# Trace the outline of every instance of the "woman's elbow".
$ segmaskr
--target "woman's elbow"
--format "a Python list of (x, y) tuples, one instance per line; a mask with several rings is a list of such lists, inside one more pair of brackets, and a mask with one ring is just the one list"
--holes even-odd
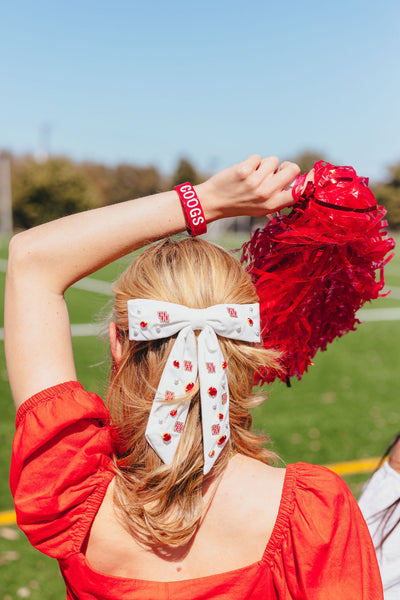
[(29, 231), (24, 231), (13, 236), (9, 244), (7, 274), (7, 278), (13, 277), (19, 273), (23, 273), (27, 271), (31, 272), (32, 269), (35, 263), (35, 254), (36, 256)]

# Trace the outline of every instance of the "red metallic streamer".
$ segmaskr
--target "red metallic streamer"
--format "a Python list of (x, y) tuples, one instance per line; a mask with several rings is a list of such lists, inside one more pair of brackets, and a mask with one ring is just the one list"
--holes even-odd
[(368, 179), (359, 177), (351, 166), (335, 166), (320, 160), (314, 165), (312, 181), (304, 174), (297, 179), (293, 192), (296, 203), (288, 215), (277, 215), (268, 222), (265, 228), (256, 230), (242, 249), (242, 261), (253, 278), (260, 301), (263, 343), (266, 348), (276, 348), (282, 352), (282, 368), (281, 372), (266, 370), (257, 375), (256, 382), (271, 382), (278, 377), (289, 384), (292, 377), (301, 378), (318, 350), (325, 350), (328, 343), (352, 330), (361, 322), (354, 315), (368, 301), (383, 295), (384, 279), (383, 267), (394, 255), (387, 255), (396, 245), (384, 229), (388, 223), (382, 219), (387, 211), (377, 204), (374, 195), (368, 187)]

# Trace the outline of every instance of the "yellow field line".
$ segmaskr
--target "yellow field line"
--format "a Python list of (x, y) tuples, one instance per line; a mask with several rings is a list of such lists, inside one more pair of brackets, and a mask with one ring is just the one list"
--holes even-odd
[(380, 458), (369, 458), (365, 459), (361, 459), (352, 461), (344, 462), (333, 463), (325, 465), (328, 468), (340, 475), (353, 475), (362, 473), (366, 473), (374, 471), (379, 464)]
[[(361, 459), (352, 461), (333, 463), (325, 465), (325, 466), (339, 475), (352, 475), (371, 472), (375, 470), (379, 463), (380, 458), (370, 458), (366, 459)], [(16, 523), (16, 516), (15, 511), (6, 511), (0, 512), (0, 525), (11, 525)]]
[(0, 525), (8, 525), (16, 523), (16, 516), (15, 511), (2, 511), (4, 512), (0, 512)]

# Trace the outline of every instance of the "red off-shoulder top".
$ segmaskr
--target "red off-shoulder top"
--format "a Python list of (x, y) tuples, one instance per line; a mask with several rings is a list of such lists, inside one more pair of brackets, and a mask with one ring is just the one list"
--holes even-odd
[(111, 456), (112, 444), (108, 413), (101, 399), (95, 394), (86, 392), (79, 382), (72, 381), (44, 390), (26, 401), (19, 409), (17, 415), (10, 480), (19, 525), (34, 546), (44, 553), (57, 559), (66, 584), (68, 600), (207, 600), (275, 600), (303, 599), (328, 600), (383, 600), (381, 583), (373, 546), (364, 520), (350, 491), (340, 478), (325, 468), (302, 463), (287, 466), (278, 517), (262, 557), (258, 562), (233, 571), (182, 581), (162, 582), (122, 578), (95, 571), (88, 562), (83, 551), (84, 544), (108, 486), (114, 475)]

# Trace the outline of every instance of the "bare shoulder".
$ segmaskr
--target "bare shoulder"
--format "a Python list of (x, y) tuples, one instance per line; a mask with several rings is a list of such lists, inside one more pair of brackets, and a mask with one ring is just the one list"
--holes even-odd
[(244, 489), (253, 490), (260, 493), (255, 498), (264, 496), (264, 493), (267, 493), (269, 497), (276, 494), (281, 498), (282, 489), (285, 477), (286, 469), (269, 466), (257, 460), (238, 454), (231, 461), (232, 478), (240, 482)]
[(218, 497), (214, 499), (218, 502), (223, 497), (225, 504), (235, 516), (235, 521), (239, 527), (241, 523), (247, 523), (246, 528), (251, 524), (257, 532), (263, 529), (264, 533), (272, 531), (279, 511), (286, 470), (282, 468), (271, 467), (251, 458), (236, 454), (232, 459), (220, 486)]

